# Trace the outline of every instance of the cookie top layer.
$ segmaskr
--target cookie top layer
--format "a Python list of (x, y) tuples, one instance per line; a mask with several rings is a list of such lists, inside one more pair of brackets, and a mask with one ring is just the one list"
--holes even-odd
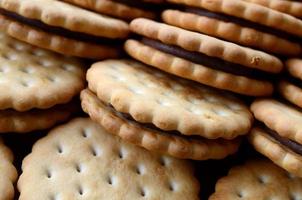
[(229, 15), (245, 19), (254, 22), (270, 27), (278, 29), (302, 37), (302, 21), (292, 16), (276, 11), (260, 5), (242, 1), (232, 0), (217, 0), (213, 1), (205, 0), (167, 0), (173, 3), (185, 4), (189, 6), (197, 7), (209, 10), (215, 12), (223, 13)]
[(130, 25), (130, 29), (134, 32), (143, 36), (153, 39), (158, 40), (165, 44), (174, 45), (186, 50), (196, 52), (202, 53), (208, 56), (221, 59), (229, 62), (238, 64), (242, 65), (246, 67), (257, 69), (268, 72), (277, 73), (281, 71), (283, 67), (283, 65), (279, 59), (273, 56), (263, 52), (244, 47), (212, 37), (202, 34), (186, 30), (162, 23), (159, 23), (151, 20), (139, 18), (132, 21)]
[(42, 1), (38, 0), (0, 0), (0, 8), (13, 12), (30, 19), (40, 20), (42, 22), (48, 25), (64, 28), (73, 31), (85, 33), (97, 36), (100, 36), (110, 38), (126, 38), (129, 32), (128, 24), (120, 20), (112, 18), (98, 14), (92, 12), (66, 3), (55, 0), (46, 0)]
[(90, 118), (98, 123), (111, 134), (117, 135), (125, 141), (145, 148), (152, 151), (179, 158), (196, 160), (221, 159), (236, 152), (240, 145), (241, 139), (227, 140), (220, 139), (212, 140), (199, 137), (189, 137), (183, 136), (175, 131), (172, 133), (158, 130), (145, 124), (141, 124), (130, 119), (125, 118), (123, 114), (118, 112), (111, 107), (102, 102), (90, 91), (88, 89), (81, 91), (81, 103), (84, 111), (89, 114)]
[(290, 59), (286, 61), (285, 66), (286, 70), (294, 77), (302, 80), (302, 59), (296, 58), (292, 58), (294, 59)]
[(13, 185), (17, 178), (17, 171), (15, 167), (13, 165), (13, 155), (11, 151), (4, 145), (2, 140), (0, 137), (0, 188), (1, 200), (9, 200), (13, 199), (14, 195), (14, 185)]
[(292, 140), (302, 144), (302, 112), (293, 107), (290, 106), (272, 99), (260, 99), (253, 102), (251, 106), (251, 109), (256, 119), (262, 122), (269, 128), (277, 132), (281, 136)]
[[(119, 2), (120, 1), (102, 0), (87, 1), (79, 0), (65, 0), (63, 1), (68, 2), (97, 12), (111, 16), (112, 16), (127, 20), (130, 20), (141, 17), (148, 18), (155, 18), (156, 15), (152, 12), (133, 7)], [(154, 4), (156, 2), (150, 1)]]
[(302, 179), (289, 174), (284, 170), (280, 168), (272, 163), (266, 160), (253, 160), (255, 161), (250, 161), (243, 165), (232, 168), (227, 176), (219, 180), (216, 186), (216, 192), (208, 200), (232, 200), (236, 199), (249, 200), (255, 199), (259, 200), (276, 199), (280, 200), (291, 199), (299, 199), (302, 195)]
[(249, 129), (251, 125), (252, 117), (246, 106), (231, 95), (208, 87), (171, 76), (165, 73), (130, 60), (109, 60), (96, 63), (88, 70), (87, 77), (90, 90), (97, 94), (98, 98), (107, 104), (111, 104), (117, 111), (130, 114), (136, 121), (143, 123), (152, 123), (157, 127), (163, 130), (176, 130), (185, 135), (198, 135), (212, 139), (220, 137), (231, 139), (239, 135), (245, 134)]
[(243, 0), (245, 1), (259, 4), (281, 12), (289, 14), (295, 16), (299, 18), (302, 18), (302, 3), (298, 1), (284, 0)]
[(52, 130), (48, 135), (37, 142), (33, 147), (32, 153), (23, 160), (22, 168), (23, 172), (18, 182), (18, 188), (20, 192), (20, 199), (25, 200), (29, 199), (36, 200), (45, 198), (54, 199), (58, 198), (63, 199), (118, 199), (133, 200), (137, 199), (180, 200), (187, 199), (198, 200), (199, 185), (194, 176), (193, 169), (189, 162), (182, 160), (174, 159), (170, 157), (151, 153), (146, 150), (124, 142), (116, 137), (108, 133), (101, 127), (89, 119), (75, 119), (69, 123)]
[(2, 110), (11, 108), (18, 111), (25, 111), (34, 108), (38, 108), (43, 109), (51, 107), (56, 104), (61, 104), (66, 103), (72, 99), (84, 87), (85, 81), (85, 69), (83, 64), (74, 58), (66, 57), (44, 50), (32, 46), (16, 40), (2, 33), (0, 37), (0, 109)]

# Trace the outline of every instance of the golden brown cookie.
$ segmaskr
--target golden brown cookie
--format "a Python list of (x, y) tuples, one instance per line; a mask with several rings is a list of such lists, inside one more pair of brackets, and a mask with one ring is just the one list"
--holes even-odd
[(94, 0), (90, 1), (76, 0), (64, 0), (62, 1), (68, 2), (99, 13), (104, 14), (122, 19), (127, 20), (132, 20), (136, 18), (142, 17), (147, 18), (155, 18), (157, 13), (153, 12), (157, 9), (155, 8), (160, 9), (160, 3), (164, 3), (163, 2), (162, 0), (147, 1), (137, 0)]
[(187, 136), (191, 135), (200, 136), (211, 139), (221, 138), (232, 139), (240, 135), (246, 134), (249, 130), (253, 119), (247, 107), (231, 94), (216, 90), (203, 85), (180, 79), (137, 62), (130, 60), (108, 60), (94, 63), (87, 73), (87, 78), (89, 89), (96, 94), (98, 98), (106, 104), (112, 105), (116, 111), (130, 115), (136, 121), (142, 123), (150, 123), (161, 130), (170, 131), (178, 131), (182, 134)]
[(292, 58), (294, 59), (290, 59), (285, 62), (285, 68), (287, 71), (287, 73), (283, 78), (278, 84), (278, 92), (286, 99), (292, 103), (302, 108), (302, 59), (296, 58)]
[(259, 99), (252, 103), (251, 109), (255, 117), (259, 122), (251, 132), (249, 136), (250, 143), (255, 147), (255, 149), (269, 158), (278, 165), (297, 176), (302, 177), (302, 129), (302, 113), (300, 109), (272, 99)]
[(128, 24), (122, 21), (95, 13), (66, 3), (55, 0), (48, 0), (44, 1), (34, 0), (2, 0), (0, 3), (0, 20), (1, 30), (18, 39), (40, 47), (52, 50), (63, 54), (96, 59), (100, 59), (117, 56), (119, 52), (118, 48), (122, 43), (121, 39), (126, 38), (129, 32)]
[(147, 64), (176, 75), (218, 88), (228, 90), (242, 94), (254, 96), (268, 95), (272, 93), (273, 88), (268, 79), (281, 71), (283, 66), (279, 59), (266, 53), (239, 46), (235, 44), (204, 35), (161, 23), (145, 19), (137, 19), (131, 22), (130, 27), (132, 31), (142, 36), (141, 41), (133, 40), (128, 40), (125, 44), (125, 49), (129, 55)]
[(14, 197), (14, 192), (15, 194), (14, 188), (14, 184), (17, 179), (18, 174), (16, 169), (13, 164), (13, 155), (9, 148), (5, 146), (2, 139), (0, 137), (0, 200), (12, 200)]
[(41, 130), (47, 129), (52, 127), (56, 124), (66, 121), (71, 115), (79, 111), (79, 105), (74, 102), (62, 105), (57, 105), (51, 108), (43, 110), (41, 109), (34, 109), (24, 112), (19, 112), (11, 109), (5, 110), (0, 110), (0, 133), (28, 133), (32, 131)]
[(9, 109), (13, 109), (19, 111), (26, 111), (35, 108), (44, 109), (49, 108), (57, 104), (64, 104), (68, 102), (84, 88), (85, 82), (85, 65), (77, 59), (62, 56), (30, 45), (16, 40), (0, 32), (0, 110)]
[(270, 199), (281, 200), (297, 200), (301, 199), (302, 193), (302, 179), (288, 173), (284, 170), (275, 165), (269, 161), (265, 160), (251, 160), (241, 166), (234, 167), (230, 170), (228, 175), (222, 178), (217, 182), (216, 187), (215, 193), (208, 200), (235, 200), (239, 199), (244, 200), (266, 200)]
[(284, 0), (243, 0), (245, 1), (254, 3), (262, 5), (278, 11), (289, 14), (296, 17), (301, 18), (302, 18), (302, 4), (300, 1)]
[(214, 1), (200, 0), (168, 0), (169, 2), (183, 5), (179, 10), (167, 10), (162, 14), (164, 22), (190, 30), (198, 32), (246, 46), (266, 51), (271, 53), (285, 55), (299, 55), (302, 51), (301, 45), (302, 37), (302, 21), (294, 17), (268, 8), (260, 5), (243, 1), (233, 0), (218, 0)]
[(103, 200), (113, 199), (134, 200), (145, 199), (149, 200), (153, 199), (162, 200), (198, 200), (199, 184), (194, 176), (194, 172), (190, 162), (152, 153), (146, 150), (124, 142), (120, 139), (108, 133), (100, 126), (89, 119), (81, 118), (72, 121), (65, 125), (55, 128), (45, 137), (39, 140), (33, 147), (32, 153), (25, 158), (22, 164), (22, 174), (19, 179), (18, 184), (18, 188), (20, 192), (20, 200), (63, 199), (61, 200), (74, 199), (90, 200), (94, 199)]
[(240, 143), (240, 139), (232, 140), (225, 140), (221, 139), (215, 140), (211, 140), (200, 137), (184, 137), (179, 134), (168, 134), (172, 132), (167, 132), (149, 128), (132, 120), (126, 118), (112, 108), (102, 102), (90, 91), (87, 89), (82, 91), (81, 96), (83, 110), (95, 121), (101, 125), (110, 133), (118, 136), (127, 142), (132, 143), (152, 151), (169, 155), (174, 157), (198, 160), (217, 159), (221, 159), (237, 151)]

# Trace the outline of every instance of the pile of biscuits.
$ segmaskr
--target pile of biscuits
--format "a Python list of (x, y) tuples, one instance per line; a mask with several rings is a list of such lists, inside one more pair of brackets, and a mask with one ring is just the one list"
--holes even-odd
[[(138, 199), (159, 200), (195, 200), (200, 199), (221, 200), (302, 200), (302, 3), (296, 0), (70, 0), (0, 0), (0, 200), (69, 200), (73, 199), (94, 200), (134, 200)], [(208, 184), (199, 172), (202, 166), (214, 160), (220, 170), (229, 171), (212, 180), (217, 185), (205, 190), (202, 185)], [(31, 150), (25, 157), (15, 156), (24, 151), (29, 144)], [(29, 138), (33, 135), (38, 135), (31, 144), (19, 138)], [(202, 173), (211, 176), (217, 172), (210, 169)], [(222, 164), (229, 159), (233, 160), (229, 166)]]

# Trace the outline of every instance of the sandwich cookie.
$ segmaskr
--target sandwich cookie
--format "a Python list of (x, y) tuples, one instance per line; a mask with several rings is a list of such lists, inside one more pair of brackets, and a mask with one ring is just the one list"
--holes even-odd
[(245, 1), (254, 3), (259, 4), (284, 13), (294, 16), (298, 18), (302, 18), (302, 5), (301, 1), (297, 0), (243, 0)]
[(217, 182), (216, 186), (216, 190), (214, 194), (208, 200), (235, 200), (239, 199), (244, 200), (266, 200), (270, 199), (279, 200), (300, 200), (302, 195), (302, 179), (288, 173), (284, 170), (280, 168), (272, 163), (266, 160), (252, 160), (241, 166), (237, 166), (232, 168), (227, 176), (222, 178)]
[(200, 0), (168, 0), (168, 2), (174, 3), (182, 5), (179, 10), (168, 10), (164, 12), (162, 16), (165, 23), (181, 27), (190, 30), (199, 32), (242, 45), (258, 49), (275, 54), (284, 55), (299, 55), (302, 51), (302, 20), (298, 19), (294, 17), (271, 9), (260, 5), (243, 1), (233, 0), (218, 0), (214, 1)]
[(70, 101), (84, 88), (85, 82), (85, 68), (83, 63), (76, 59), (59, 55), (30, 45), (16, 40), (2, 33), (0, 35), (0, 125), (1, 123), (0, 132), (25, 132), (38, 129), (48, 128), (56, 122), (66, 119), (73, 111), (77, 110), (75, 105)]
[(123, 41), (127, 36), (129, 32), (128, 24), (120, 20), (101, 15), (57, 0), (0, 0), (0, 29), (13, 37), (39, 47), (48, 49), (63, 54), (94, 59), (102, 59), (106, 58), (117, 57), (120, 53), (118, 47), (122, 45)]
[(119, 138), (108, 133), (100, 126), (87, 118), (79, 118), (54, 129), (45, 137), (36, 142), (33, 147), (32, 153), (27, 156), (23, 161), (22, 166), (22, 173), (18, 182), (18, 188), (20, 192), (19, 200), (59, 199), (64, 200), (75, 199), (90, 200), (94, 199), (103, 200), (113, 199), (134, 200), (145, 199), (150, 200), (154, 199), (159, 200), (198, 200), (199, 184), (194, 175), (194, 170), (190, 162), (152, 153), (147, 151), (142, 148), (124, 142)]
[(281, 81), (279, 81), (278, 86), (278, 92), (286, 99), (292, 103), (302, 108), (302, 59), (297, 58), (295, 59), (290, 59), (285, 62), (285, 68), (287, 72), (287, 73)]
[(122, 19), (129, 21), (139, 17), (150, 18), (156, 18), (158, 12), (162, 7), (164, 0), (95, 0), (91, 1), (75, 0), (64, 0), (62, 1), (68, 2), (99, 13)]
[(252, 121), (252, 117), (247, 107), (229, 94), (201, 85), (197, 85), (191, 82), (171, 76), (155, 69), (150, 68), (142, 64), (129, 60), (109, 60), (96, 63), (88, 70), (87, 77), (89, 90), (84, 90), (81, 94), (82, 106), (83, 110), (89, 114), (92, 119), (100, 124), (110, 133), (117, 135), (126, 141), (143, 147), (151, 151), (154, 151), (180, 158), (186, 158), (198, 160), (215, 159), (220, 159), (236, 152), (238, 148), (240, 140), (238, 136), (246, 134), (250, 129)]
[(5, 146), (1, 138), (0, 139), (0, 195), (0, 200), (13, 200), (15, 191), (14, 190), (14, 184), (17, 179), (18, 174), (16, 169), (13, 164), (13, 155), (9, 148)]
[(212, 37), (198, 33), (185, 30), (184, 29), (146, 19), (139, 18), (132, 21), (129, 27), (132, 31), (141, 36), (136, 40), (129, 39), (124, 46), (127, 53), (131, 56), (140, 61), (175, 75), (218, 88), (252, 96), (270, 95), (273, 90), (273, 86), (268, 80), (281, 71), (283, 67), (282, 63), (278, 58), (263, 52), (244, 47)]
[(260, 99), (252, 103), (251, 109), (258, 122), (252, 130), (249, 136), (249, 141), (255, 148), (258, 151), (266, 156), (278, 165), (296, 176), (302, 177), (302, 110), (297, 107), (290, 106), (272, 99)]

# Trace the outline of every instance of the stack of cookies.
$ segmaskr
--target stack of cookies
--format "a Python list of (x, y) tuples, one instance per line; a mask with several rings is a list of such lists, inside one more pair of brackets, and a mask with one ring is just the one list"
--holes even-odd
[[(212, 200), (261, 199), (300, 200), (302, 192), (302, 2), (288, 0), (62, 0), (0, 0), (0, 133), (4, 135), (0, 140), (0, 200), (66, 200), (75, 199), (92, 200), (96, 199), (133, 200), (139, 199), (158, 200), (195, 200), (208, 198)], [(13, 160), (13, 155), (23, 150), (23, 146), (16, 148), (21, 133), (30, 139), (34, 132), (40, 136), (32, 147), (32, 151), (22, 160), (22, 171), (16, 172), (20, 167)], [(221, 171), (230, 172), (218, 178), (214, 170), (205, 171), (212, 179), (208, 180), (196, 172), (195, 167), (210, 164), (212, 159)], [(209, 185), (210, 190), (206, 191), (200, 186)], [(230, 167), (225, 166), (224, 162), (230, 162)], [(14, 195), (16, 188), (20, 194)], [(209, 184), (215, 182), (216, 186)]]

